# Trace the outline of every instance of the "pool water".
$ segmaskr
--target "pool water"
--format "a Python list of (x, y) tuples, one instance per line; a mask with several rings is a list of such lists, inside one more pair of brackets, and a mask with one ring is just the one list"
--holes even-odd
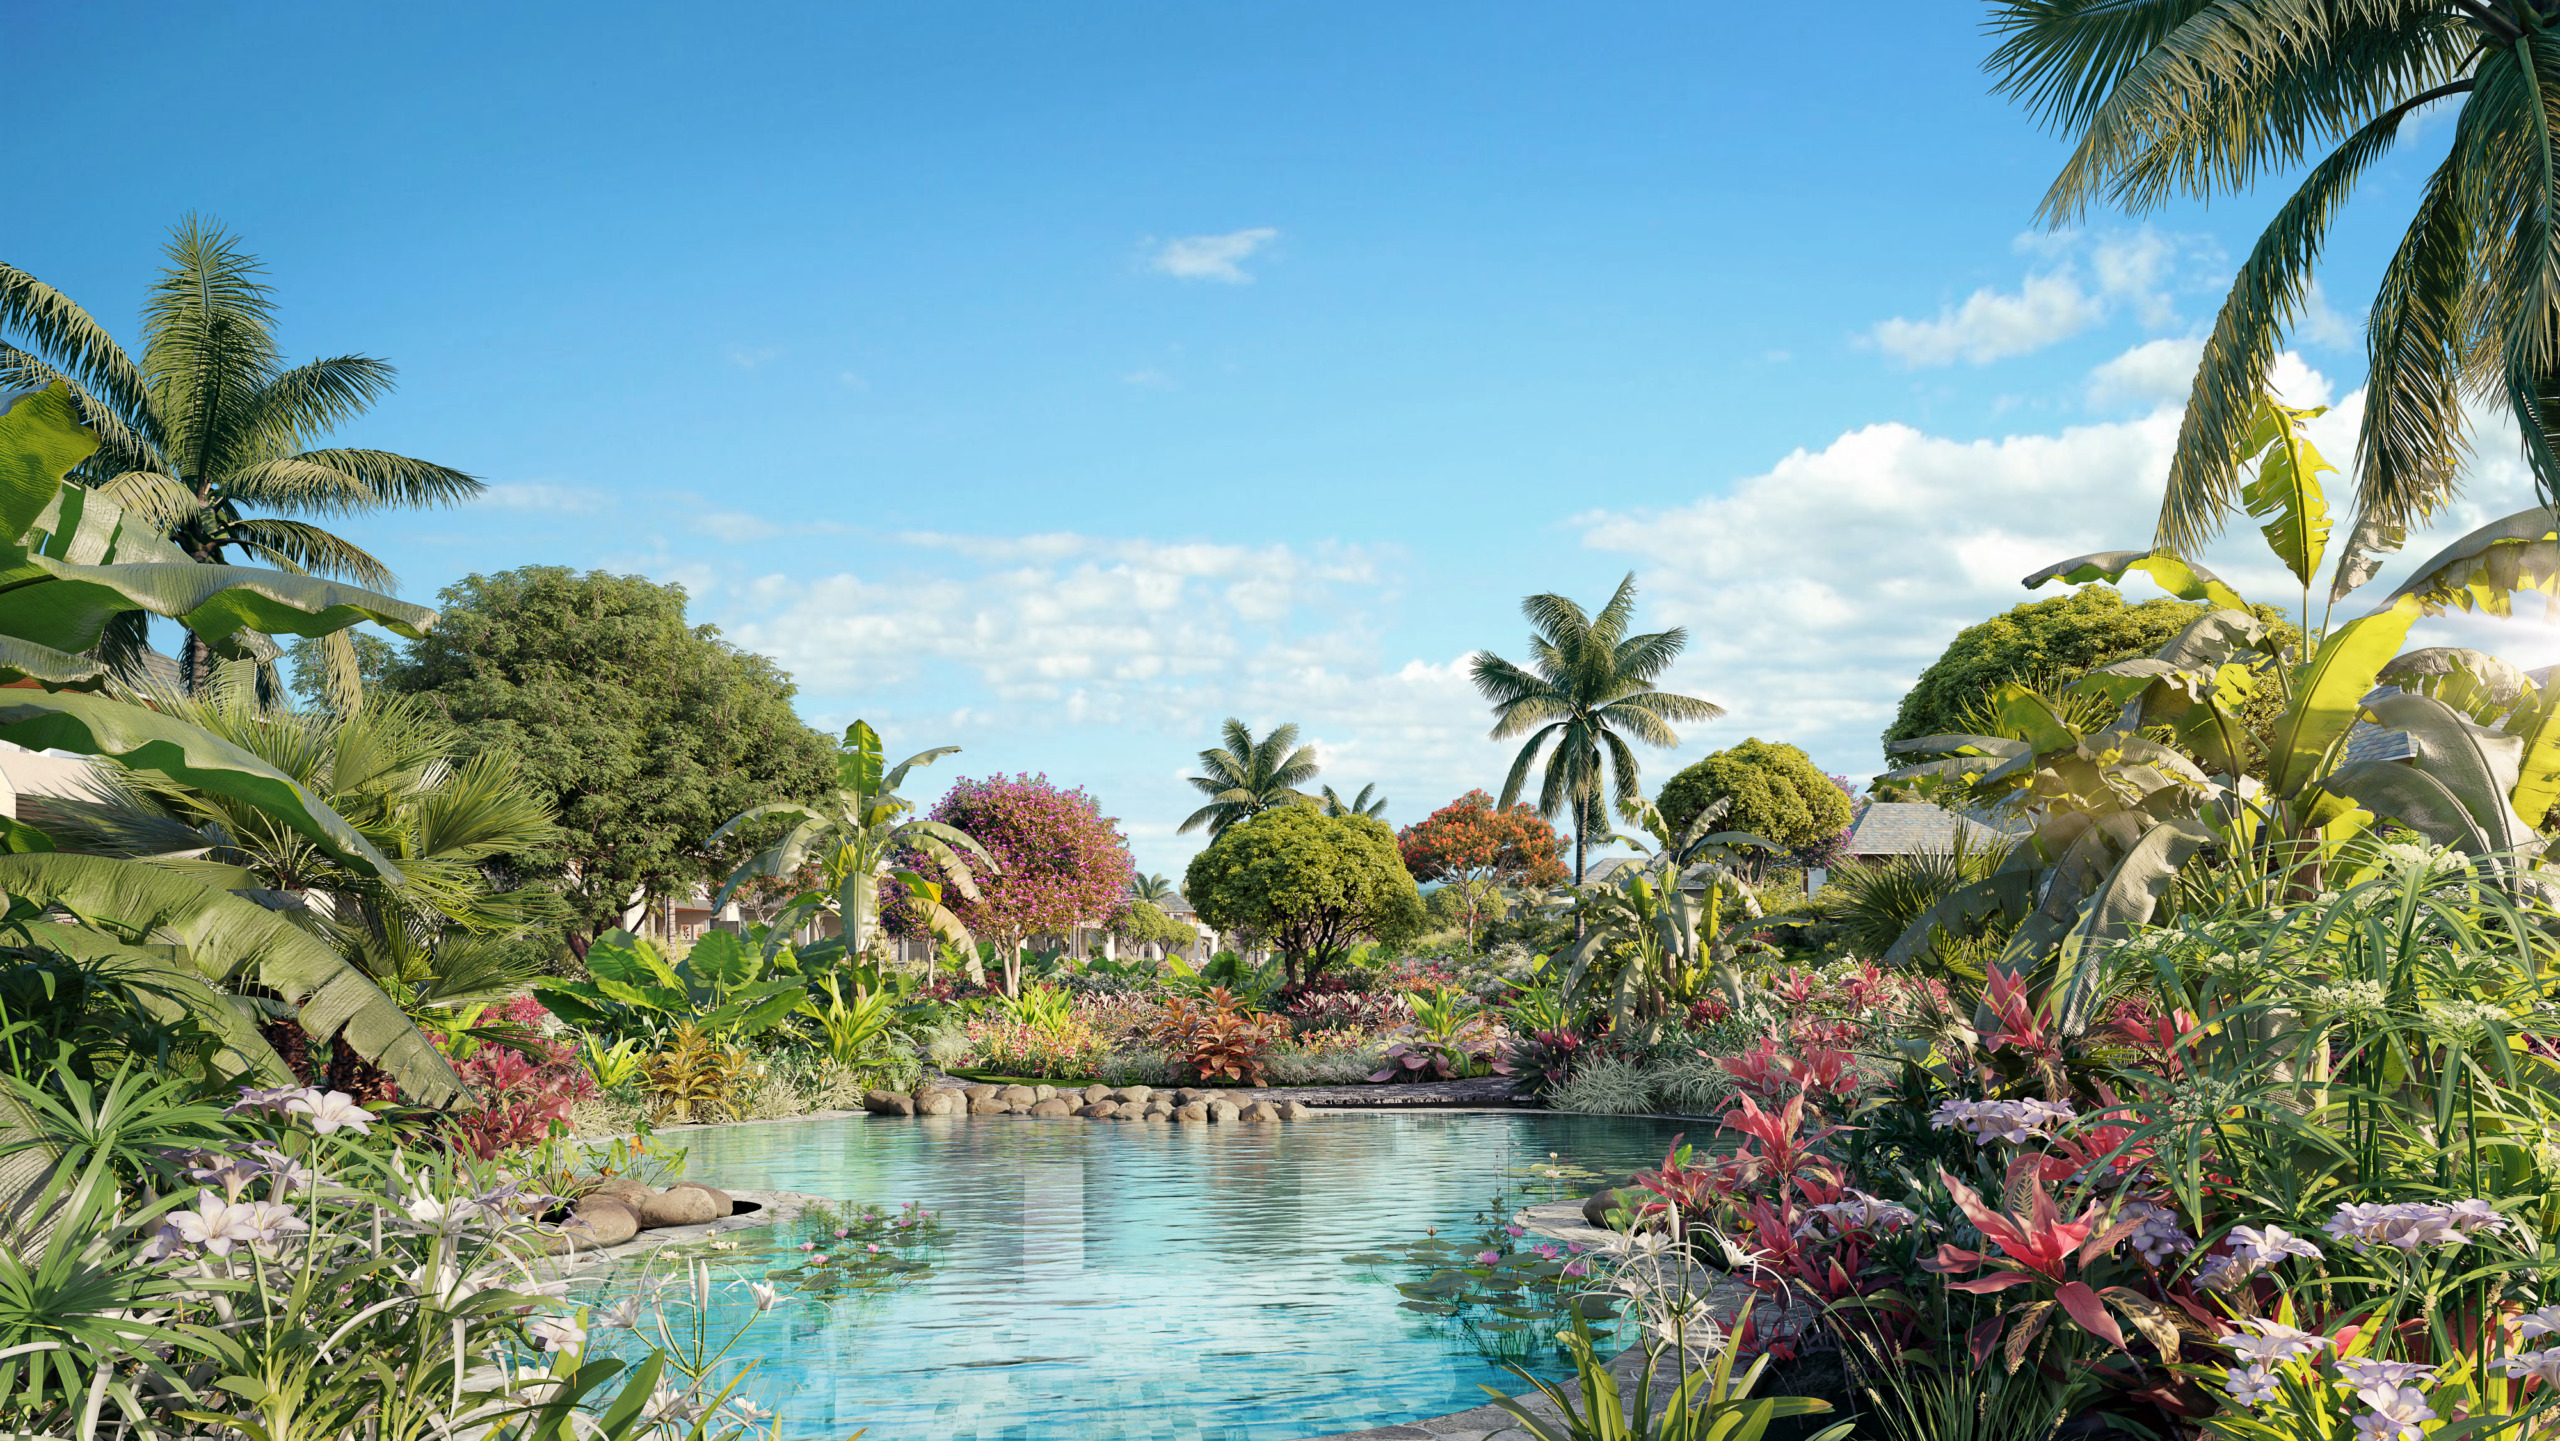
[[(1481, 1382), (1515, 1393), (1527, 1389), (1503, 1359), (1548, 1378), (1571, 1373), (1552, 1343), (1529, 1346), (1404, 1306), (1392, 1283), (1414, 1275), (1345, 1263), (1344, 1256), (1424, 1236), (1471, 1236), (1497, 1190), (1513, 1205), (1584, 1194), (1594, 1183), (1545, 1181), (1532, 1169), (1558, 1161), (1606, 1175), (1659, 1164), (1677, 1125), (1632, 1118), (1472, 1112), (1326, 1116), (1289, 1124), (1181, 1126), (990, 1117), (854, 1118), (683, 1132), (687, 1177), (718, 1185), (804, 1192), (885, 1208), (918, 1200), (946, 1226), (930, 1272), (900, 1285), (831, 1302), (798, 1295), (757, 1321), (740, 1353), (762, 1357), (743, 1394), (779, 1410), (792, 1441), (837, 1441), (867, 1426), (867, 1441), (1155, 1441), (1286, 1441), (1422, 1419), (1485, 1403)], [(744, 1287), (722, 1287), (713, 1302), (715, 1336), (753, 1313)], [(631, 1268), (581, 1290), (601, 1300), (637, 1273)], [(763, 1262), (730, 1268), (736, 1280), (763, 1279)]]

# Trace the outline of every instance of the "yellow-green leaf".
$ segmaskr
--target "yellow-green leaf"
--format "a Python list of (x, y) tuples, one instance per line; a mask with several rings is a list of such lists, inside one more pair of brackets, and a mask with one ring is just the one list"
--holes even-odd
[(2208, 569), (2162, 551), (2127, 551), (2093, 553), (2063, 561), (2025, 577), (2022, 584), (2032, 590), (2056, 579), (2069, 583), (2100, 581), (2118, 584), (2126, 573), (2140, 572), (2180, 599), (2207, 602), (2219, 608), (2249, 612), (2249, 604)]
[(2332, 526), (2319, 475), (2336, 469), (2313, 447), (2302, 428), (2303, 422), (2326, 412), (2324, 408), (2303, 409), (2279, 405), (2262, 395), (2242, 452), (2258, 454), (2258, 473), (2242, 490), (2241, 500), (2250, 515), (2267, 522), (2262, 528), (2272, 550), (2305, 587), (2321, 565)]
[(2386, 609), (2337, 627), (2295, 672), (2292, 704), (2278, 723), (2270, 759), (2269, 787), (2277, 796), (2289, 798), (2314, 780), (2329, 751), (2356, 719), (2363, 697), (2375, 687), (2380, 670), (2398, 652), (2421, 608), (2415, 596), (2402, 595)]

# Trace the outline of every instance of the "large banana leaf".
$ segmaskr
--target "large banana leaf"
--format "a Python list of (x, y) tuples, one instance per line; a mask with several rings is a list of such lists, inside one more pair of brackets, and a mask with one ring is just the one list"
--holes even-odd
[(2555, 543), (2555, 517), (2550, 508), (2535, 508), (2506, 516), (2470, 532), (2424, 561), (2385, 604), (2415, 597), (2428, 615), (2441, 615), (2448, 606), (2506, 616), (2511, 614), (2513, 592), (2525, 589), (2560, 595), (2560, 543)]
[(139, 610), (178, 620), (221, 653), (236, 659), (254, 655), (249, 637), (261, 634), (325, 635), (371, 619), (404, 636), (418, 637), (434, 622), (435, 612), (342, 582), (255, 568), (175, 562), (80, 566), (17, 547), (0, 548), (0, 632), (65, 650), (79, 652), (96, 644), (112, 615)]
[(298, 1008), (301, 1028), (320, 1041), (338, 1037), (359, 1054), (391, 1073), (411, 1098), (439, 1105), (466, 1089), (443, 1056), (372, 981), (319, 939), (255, 904), (141, 862), (60, 854), (0, 855), (0, 892), (45, 907), (59, 906), (87, 921), (152, 944), (178, 944), (211, 980), (251, 980)]
[(135, 769), (159, 772), (209, 792), (244, 801), (284, 821), (355, 868), (397, 884), (403, 879), (400, 869), (343, 818), (298, 783), (255, 756), (203, 730), (144, 707), (92, 695), (21, 690), (0, 691), (0, 738), (30, 749), (57, 749), (112, 757)]
[(2085, 906), (2062, 948), (2062, 970), (2053, 993), (2056, 1023), (2066, 1036), (2083, 1033), (2104, 990), (2103, 944), (2125, 938), (2133, 928), (2149, 922), (2183, 866), (2216, 837), (2210, 827), (2197, 820), (2177, 819), (2163, 821), (2140, 835)]
[(2269, 763), (2268, 787), (2278, 796), (2290, 797), (2316, 779), (2335, 747), (2360, 714), (2362, 698), (2372, 690), (2382, 667), (2397, 653), (2420, 610), (2416, 598), (2403, 595), (2384, 609), (2338, 627), (2325, 638), (2315, 653), (2295, 671), (2293, 702), (2278, 723)]
[(2509, 712), (2504, 727), (2523, 742), (2517, 783), (2509, 798), (2513, 808), (2528, 825), (2543, 827), (2555, 806), (2560, 806), (2560, 694), (2546, 689)]
[(62, 479), (97, 449), (98, 440), (81, 422), (67, 385), (59, 382), (43, 390), (17, 392), (0, 398), (0, 535), (15, 536), (25, 533), (57, 493)]
[(78, 687), (93, 688), (103, 682), (106, 674), (105, 667), (93, 659), (11, 636), (0, 635), (0, 683), (18, 679), (33, 679), (48, 687)]
[(2056, 579), (2075, 584), (2101, 580), (2114, 583), (2130, 572), (2142, 572), (2170, 593), (2184, 600), (2208, 602), (2218, 608), (2248, 611), (2247, 602), (2205, 567), (2166, 552), (2125, 550), (2090, 554), (2062, 561), (2026, 576), (2021, 584), (2032, 590)]
[(2428, 647), (2403, 652), (2380, 670), (2380, 682), (2431, 697), (2482, 724), (2492, 724), (2535, 694), (2538, 688), (2522, 670), (2497, 657), (2462, 647)]
[(19, 393), (0, 410), (0, 539), (0, 633), (69, 653), (92, 648), (112, 615), (140, 610), (177, 619), (225, 654), (265, 654), (264, 631), (317, 637), (369, 619), (413, 638), (434, 621), (434, 612), (359, 588), (304, 575), (240, 567), (199, 565), (145, 526), (131, 525), (114, 502), (61, 478), (95, 448), (96, 440), (81, 424), (66, 389), (58, 384), (48, 390)]
[(2459, 802), (2481, 832), (2490, 851), (2504, 852), (2539, 843), (2540, 838), (2515, 811), (2509, 799), (2518, 784), (2524, 739), (2471, 722), (2438, 700), (2422, 695), (2403, 693), (2376, 701), (2370, 708), (2380, 725), (2407, 732), (2418, 755), (2411, 764), (2441, 784)]
[(2400, 762), (2370, 761), (2343, 767), (2323, 782), (2326, 790), (2352, 798), (2367, 809), (2419, 832), (2431, 841), (2475, 856), (2490, 854), (2495, 848), (2488, 834), (2449, 788), (2430, 774)]
[(2325, 413), (2325, 408), (2301, 409), (2280, 405), (2261, 395), (2242, 452), (2258, 456), (2258, 475), (2242, 488), (2242, 503), (2251, 515), (2267, 522), (2262, 531), (2276, 555), (2306, 588), (2321, 565), (2332, 526), (2319, 475), (2337, 469), (2318, 453), (2302, 430), (2302, 422)]

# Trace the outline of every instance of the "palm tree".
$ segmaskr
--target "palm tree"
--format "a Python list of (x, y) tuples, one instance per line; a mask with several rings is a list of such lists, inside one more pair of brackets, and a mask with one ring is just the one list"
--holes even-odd
[(1164, 875), (1139, 872), (1134, 875), (1132, 885), (1132, 899), (1153, 903), (1169, 898), (1176, 892), (1172, 882)]
[[(138, 363), (80, 306), (27, 272), (0, 262), (0, 393), (64, 381), (101, 445), (70, 477), (148, 523), (200, 563), (224, 564), (230, 551), (287, 572), (338, 577), (386, 592), (398, 584), (388, 566), (368, 551), (307, 519), (458, 502), (482, 493), (482, 482), (458, 470), (380, 450), (312, 446), (390, 391), (396, 371), (388, 362), (364, 355), (335, 356), (288, 368), (273, 335), (273, 305), (261, 264), (216, 224), (191, 216), (176, 228), (167, 249), (168, 263), (143, 312), (143, 352)], [(148, 637), (144, 617), (129, 614), (103, 637), (97, 654), (127, 678), (137, 680)], [(341, 703), (352, 700), (357, 661), (342, 630), (324, 639), (323, 650)], [(190, 632), (183, 673), (190, 690), (210, 678), (214, 655)]]
[(1490, 737), (1500, 741), (1534, 729), (1509, 770), (1498, 804), (1505, 809), (1518, 801), (1530, 769), (1551, 741), (1536, 809), (1549, 820), (1569, 806), (1573, 816), (1576, 885), (1583, 883), (1588, 840), (1610, 834), (1601, 782), (1606, 771), (1617, 801), (1638, 796), (1638, 763), (1619, 731), (1665, 749), (1679, 744), (1670, 723), (1708, 720), (1724, 714), (1723, 708), (1706, 701), (1653, 689), (1654, 682), (1686, 645), (1686, 628), (1627, 636), (1636, 590), (1631, 572), (1596, 618), (1560, 594), (1540, 594), (1525, 598), (1521, 609), (1532, 626), (1530, 671), (1484, 650), (1472, 658), (1470, 677), (1497, 713)]
[(1371, 799), (1376, 787), (1373, 783), (1364, 785), (1355, 797), (1346, 803), (1330, 785), (1322, 788), (1324, 814), (1331, 817), (1357, 815), (1377, 819), (1383, 819), (1388, 799), (1381, 795)]
[(71, 850), (138, 860), (232, 890), (298, 917), (396, 994), (433, 1011), (497, 1000), (533, 979), (532, 971), (492, 970), (486, 947), (475, 947), (470, 985), (438, 964), (449, 948), (459, 962), (464, 939), (512, 938), (563, 918), (558, 898), (540, 887), (499, 890), (484, 868), (506, 856), (553, 844), (559, 835), (547, 805), (524, 788), (516, 760), (499, 751), (469, 752), (460, 733), (413, 698), (370, 696), (350, 712), (269, 709), (260, 705), (249, 663), (229, 662), (193, 697), (147, 691), (143, 697), (158, 713), (218, 737), (288, 776), (400, 860), (396, 883), (357, 868), (251, 801), (202, 789), (156, 771), (99, 762), (85, 798), (22, 797), (20, 813)]
[(1211, 800), (1179, 826), (1178, 833), (1187, 833), (1205, 824), (1213, 841), (1233, 824), (1282, 805), (1309, 803), (1310, 799), (1298, 789), (1320, 773), (1313, 746), (1298, 746), (1298, 726), (1282, 724), (1257, 743), (1242, 719), (1229, 718), (1223, 725), (1224, 747), (1199, 752), (1198, 763), (1208, 775), (1186, 779)]
[(2368, 578), (2409, 525), (2454, 496), (2467, 448), (2464, 402), (2494, 397), (2515, 411), (2544, 502), (2560, 490), (2555, 408), (2560, 390), (2560, 120), (2549, 100), (2560, 86), (2560, 42), (2547, 1), (2443, 0), (2275, 7), (2112, 0), (1997, 0), (1988, 27), (2004, 40), (1986, 66), (2013, 95), (2078, 143), (2043, 201), (2041, 217), (2057, 226), (2077, 220), (2093, 198), (2145, 210), (2178, 193), (2207, 197), (2312, 163), (2244, 260), (2202, 354), (2172, 465), (2159, 526), (2160, 544), (2189, 553), (2218, 530), (2236, 492), (2236, 460), (2283, 335), (2308, 305), (2315, 263), (2344, 202), (2422, 108), (2461, 96), (2449, 150), (2421, 188), (2414, 215), (2384, 269), (2368, 318), (2369, 385), (2356, 464), (2360, 518), (2339, 562), (2335, 595)]

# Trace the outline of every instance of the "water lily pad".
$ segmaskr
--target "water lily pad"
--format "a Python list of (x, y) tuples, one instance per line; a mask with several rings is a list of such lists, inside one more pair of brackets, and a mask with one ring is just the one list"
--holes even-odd
[(1348, 1264), (1376, 1264), (1393, 1263), (1397, 1258), (1382, 1253), (1364, 1252), (1346, 1256), (1342, 1259)]
[(1477, 1329), (1490, 1332), (1515, 1332), (1528, 1329), (1528, 1321), (1488, 1321), (1478, 1323)]
[(1444, 1316), (1456, 1314), (1458, 1308), (1450, 1305), (1408, 1300), (1398, 1303), (1402, 1308), (1426, 1314)]

